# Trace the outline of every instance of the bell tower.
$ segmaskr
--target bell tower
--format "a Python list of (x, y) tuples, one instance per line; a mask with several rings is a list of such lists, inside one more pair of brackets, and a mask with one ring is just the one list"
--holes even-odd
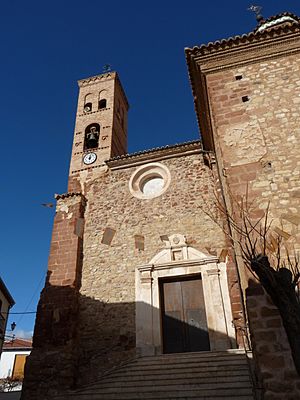
[(118, 76), (116, 72), (108, 72), (103, 74), (80, 80), (78, 83), (79, 87), (79, 93), (71, 160), (69, 175), (68, 191), (83, 191), (83, 185), (87, 180), (91, 180), (100, 174), (105, 166), (104, 161), (112, 157), (125, 154), (127, 151), (127, 114), (129, 105)]

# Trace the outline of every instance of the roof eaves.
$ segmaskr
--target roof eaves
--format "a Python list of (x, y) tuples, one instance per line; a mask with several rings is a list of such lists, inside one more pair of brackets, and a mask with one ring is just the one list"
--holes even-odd
[(15, 304), (15, 302), (9, 291), (1, 278), (0, 276), (0, 291), (2, 291), (4, 295), (7, 299), (11, 307)]
[(54, 196), (56, 200), (68, 198), (70, 197), (81, 196), (83, 197), (82, 193), (78, 192), (66, 192), (68, 193), (59, 194), (55, 194)]
[(225, 39), (219, 40), (198, 46), (194, 46), (193, 48), (186, 47), (185, 49), (186, 57), (189, 58), (193, 56), (199, 56), (221, 51), (225, 49), (228, 49), (255, 42), (258, 42), (269, 38), (273, 38), (282, 34), (293, 33), (300, 31), (300, 21), (298, 18), (297, 21), (291, 23), (289, 26), (285, 25), (275, 25), (270, 28), (272, 29), (251, 32), (246, 34), (239, 35)]
[(296, 21), (300, 22), (300, 18), (296, 15), (292, 13), (288, 12), (282, 12), (282, 13), (266, 18), (268, 19), (263, 19), (259, 22), (257, 26), (254, 30), (255, 33), (259, 27), (265, 24), (270, 22), (275, 21), (283, 17), (289, 17)]
[(192, 140), (194, 141), (189, 141), (182, 143), (172, 145), (168, 145), (154, 148), (141, 151), (118, 156), (111, 158), (105, 161), (107, 163), (114, 161), (122, 160), (132, 158), (138, 157), (144, 155), (153, 153), (166, 150), (169, 150), (186, 147), (198, 146), (202, 145), (200, 140)]

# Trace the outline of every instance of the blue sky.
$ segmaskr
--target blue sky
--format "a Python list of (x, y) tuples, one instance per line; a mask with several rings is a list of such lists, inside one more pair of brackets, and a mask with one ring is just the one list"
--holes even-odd
[[(2, 217), (0, 265), (0, 274), (17, 302), (11, 312), (35, 311), (46, 273), (54, 210), (42, 207), (41, 203), (52, 201), (54, 193), (62, 193), (66, 191), (77, 98), (77, 80), (101, 73), (103, 65), (109, 63), (119, 74), (130, 104), (128, 138), (130, 152), (199, 138), (185, 61), (184, 48), (248, 32), (254, 28), (256, 23), (254, 15), (247, 10), (251, 1), (237, 0), (204, 2), (193, 0), (186, 2), (174, 0), (143, 2), (134, 0), (120, 1), (56, 1), (11, 0), (1, 3), (0, 27), (1, 35), (1, 95), (0, 99), (2, 148), (1, 161), (1, 201)], [(260, 2), (265, 18), (286, 10), (300, 15), (300, 4), (298, 0), (272, 0)], [(10, 321), (14, 320), (17, 324), (16, 333), (23, 334), (33, 331), (34, 315), (12, 315)]]

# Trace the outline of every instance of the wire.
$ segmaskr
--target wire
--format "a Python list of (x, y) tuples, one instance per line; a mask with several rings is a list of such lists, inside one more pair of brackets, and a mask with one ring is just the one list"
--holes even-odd
[[(21, 314), (17, 322), (16, 321), (16, 325), (20, 324), (20, 323), (22, 319), (25, 314), (34, 313), (32, 312), (27, 312), (27, 311), (31, 304), (35, 296), (38, 291), (43, 280), (44, 278), (45, 280), (45, 275), (47, 271), (47, 268), (43, 273), (43, 274), (30, 300), (25, 308), (25, 311), (19, 314)], [(12, 313), (10, 314), (15, 314), (13, 313)], [(15, 313), (17, 314), (19, 313)]]
[(1, 314), (6, 314), (13, 315), (11, 314), (15, 315), (20, 314), (22, 315), (27, 314), (35, 314), (38, 312), (34, 311), (26, 312), (28, 311), (24, 312), (1, 312)]

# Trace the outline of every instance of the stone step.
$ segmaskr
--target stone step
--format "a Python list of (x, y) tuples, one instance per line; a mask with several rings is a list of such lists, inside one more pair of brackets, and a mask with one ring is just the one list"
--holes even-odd
[[(184, 383), (180, 384), (175, 382), (171, 383), (169, 381), (164, 383), (156, 383), (155, 387), (155, 391), (167, 391), (172, 390), (172, 391), (185, 389), (186, 390), (205, 390), (218, 389), (217, 385), (221, 389), (231, 389), (232, 387), (239, 388), (250, 388), (250, 382), (249, 380), (246, 382), (241, 381), (229, 382), (224, 382), (216, 383), (218, 382), (208, 383), (204, 381), (192, 384)], [(129, 393), (136, 392), (136, 388), (135, 385), (126, 385), (124, 384), (113, 386), (108, 385), (107, 388), (104, 382), (100, 387), (93, 387), (93, 391), (100, 393), (106, 393), (115, 392), (118, 387), (122, 387), (123, 392)], [(139, 387), (139, 392), (149, 392), (153, 391), (153, 384), (149, 384), (148, 382), (143, 385)]]
[(141, 365), (135, 362), (123, 366), (112, 371), (112, 373), (115, 371), (126, 370), (126, 368), (132, 372), (138, 371), (142, 370), (148, 372), (157, 370), (164, 371), (174, 371), (178, 369), (185, 370), (194, 370), (196, 369), (205, 371), (206, 370), (211, 372), (220, 370), (225, 369), (238, 369), (242, 368), (246, 369), (248, 368), (246, 360), (232, 360), (229, 362), (223, 361), (217, 362), (206, 362), (202, 363), (196, 362), (177, 362), (165, 364), (163, 363), (147, 364)]
[(211, 352), (211, 351), (196, 352), (174, 353), (163, 354), (154, 356), (147, 356), (139, 357), (135, 360), (158, 359), (156, 360), (173, 359), (177, 359), (175, 358), (182, 359), (186, 358), (190, 359), (195, 358), (199, 359), (204, 358), (209, 358), (210, 360), (221, 357), (227, 357), (229, 358), (241, 356), (241, 357), (245, 357), (245, 351), (236, 349), (230, 349), (232, 350)]
[[(155, 382), (159, 381), (172, 380), (186, 380), (193, 379), (198, 380), (206, 379), (213, 380), (217, 382), (223, 379), (225, 380), (229, 378), (233, 380), (242, 379), (242, 380), (247, 378), (249, 381), (249, 374), (248, 370), (244, 369), (242, 370), (237, 370), (233, 372), (232, 370), (217, 371), (212, 374), (211, 372), (192, 371), (188, 373), (184, 373), (180, 371), (171, 374), (171, 375), (167, 373), (163, 374), (159, 371), (154, 371), (157, 373), (149, 375), (144, 373), (144, 371), (139, 371), (134, 375), (129, 372), (131, 371), (118, 372), (117, 374), (109, 375), (103, 379), (103, 382), (113, 382), (117, 380), (118, 382), (145, 381), (150, 381), (155, 380)], [(102, 382), (100, 381), (98, 384)]]
[[(170, 391), (175, 387), (181, 386), (181, 387), (189, 385), (191, 387), (195, 385), (203, 387), (209, 386), (220, 387), (224, 387), (229, 386), (237, 382), (237, 377), (219, 377), (218, 378), (212, 377), (208, 377), (203, 380), (195, 377), (185, 378), (174, 378), (168, 377), (167, 383), (164, 379), (159, 380), (155, 379), (143, 379), (137, 380), (129, 379), (127, 380), (123, 379), (113, 380), (115, 379), (106, 380), (101, 383), (90, 385), (93, 390), (101, 389), (99, 390), (110, 388), (118, 388), (124, 390), (128, 388), (132, 388), (135, 390), (140, 387), (142, 391), (145, 389), (156, 387), (168, 387)], [(238, 376), (238, 382), (239, 386), (244, 387), (251, 387), (250, 377), (246, 375), (244, 376)]]
[(104, 375), (100, 380), (73, 392), (54, 398), (58, 400), (132, 400), (138, 399), (169, 400), (187, 400), (191, 399), (206, 400), (221, 400), (253, 400), (252, 388), (247, 361), (244, 353), (234, 352), (220, 352), (216, 353), (196, 353), (172, 354), (139, 358), (112, 370)]
[(141, 358), (136, 360), (135, 363), (140, 366), (147, 365), (159, 365), (180, 364), (193, 363), (203, 364), (207, 363), (216, 364), (221, 364), (228, 363), (226, 364), (237, 363), (245, 363), (246, 361), (245, 357), (239, 355), (232, 357), (225, 356), (221, 356), (217, 358), (210, 359), (208, 356), (199, 358), (195, 357), (191, 358), (180, 358), (176, 357), (172, 358), (164, 358), (160, 359), (149, 357)]
[(155, 386), (155, 392), (153, 389), (147, 392), (145, 391), (137, 391), (130, 393), (122, 391), (103, 391), (100, 393), (96, 393), (93, 391), (86, 391), (83, 393), (70, 394), (67, 396), (60, 397), (60, 399), (71, 400), (69, 399), (88, 400), (124, 400), (147, 399), (161, 399), (159, 400), (168, 399), (180, 400), (189, 399), (207, 399), (211, 400), (216, 399), (222, 399), (227, 400), (233, 398), (234, 400), (241, 399), (249, 399), (253, 400), (253, 396), (251, 388), (238, 388), (238, 387), (214, 389), (200, 389), (182, 388), (175, 391), (165, 390), (158, 390)]

